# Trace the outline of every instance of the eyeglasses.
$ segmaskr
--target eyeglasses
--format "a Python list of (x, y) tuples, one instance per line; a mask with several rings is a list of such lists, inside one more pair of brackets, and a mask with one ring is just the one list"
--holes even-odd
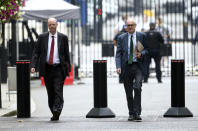
[(129, 26), (127, 27), (132, 26), (130, 27), (137, 25), (135, 24), (130, 24), (126, 26)]

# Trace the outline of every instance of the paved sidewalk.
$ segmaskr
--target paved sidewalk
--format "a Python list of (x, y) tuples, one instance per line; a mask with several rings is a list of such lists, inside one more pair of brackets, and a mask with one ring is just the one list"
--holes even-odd
[[(0, 116), (1, 116), (14, 111), (16, 110), (16, 94), (12, 93), (14, 94), (10, 94), (10, 101), (9, 98), (8, 89), (7, 84), (1, 84), (1, 94), (2, 104), (2, 108), (0, 108)], [(14, 114), (16, 114), (15, 112)]]
[(142, 114), (143, 122), (127, 122), (128, 113), (125, 94), (123, 85), (118, 83), (118, 78), (108, 78), (107, 86), (108, 88), (108, 107), (116, 114), (116, 118), (85, 118), (86, 114), (93, 108), (93, 78), (82, 79), (81, 81), (76, 81), (74, 85), (70, 85), (64, 86), (64, 99), (65, 101), (63, 110), (59, 122), (50, 122), (49, 120), (51, 116), (47, 103), (47, 96), (45, 87), (40, 86), (40, 80), (31, 81), (31, 93), (32, 97), (36, 104), (36, 110), (31, 114), (31, 118), (25, 119), (20, 119), (15, 117), (0, 117), (0, 131), (60, 131), (70, 130), (79, 131), (77, 130), (86, 131), (86, 130), (93, 131), (107, 131), (112, 130), (121, 131), (119, 130), (128, 131), (126, 130), (135, 131), (198, 131), (198, 108), (197, 104), (198, 96), (198, 77), (186, 77), (185, 85), (186, 89), (185, 91), (186, 95), (185, 102), (188, 109), (193, 113), (193, 117), (181, 118), (164, 118), (163, 114), (167, 111), (171, 104), (171, 100), (170, 96), (171, 92), (170, 83), (170, 78), (168, 77), (163, 79), (163, 84), (158, 84), (155, 78), (149, 79), (149, 84), (143, 84), (142, 93)]
[[(1, 84), (1, 94), (2, 104), (2, 108), (0, 108), (0, 117), (3, 116), (16, 116), (17, 112), (16, 109), (17, 111), (17, 96), (16, 92), (14, 92), (12, 91), (9, 96), (8, 91), (8, 89), (7, 84)], [(33, 99), (32, 98), (31, 96), (31, 112), (33, 113), (35, 110), (35, 103)]]

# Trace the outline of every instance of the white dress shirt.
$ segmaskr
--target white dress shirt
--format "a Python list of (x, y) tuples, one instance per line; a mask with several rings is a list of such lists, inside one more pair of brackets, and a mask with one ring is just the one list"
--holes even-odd
[(53, 60), (53, 64), (59, 64), (60, 62), (58, 50), (58, 41), (57, 32), (53, 35), (50, 33), (49, 32), (48, 45), (48, 50), (46, 60), (47, 64), (49, 62), (49, 58), (51, 47), (52, 40), (52, 36), (55, 36), (54, 37), (54, 51)]
[[(132, 34), (128, 33), (128, 60), (129, 58), (130, 52), (130, 48), (131, 36), (134, 36), (132, 37), (133, 41), (133, 50), (135, 48), (136, 42), (136, 31)], [(133, 62), (137, 62), (136, 55), (137, 54), (133, 53)]]

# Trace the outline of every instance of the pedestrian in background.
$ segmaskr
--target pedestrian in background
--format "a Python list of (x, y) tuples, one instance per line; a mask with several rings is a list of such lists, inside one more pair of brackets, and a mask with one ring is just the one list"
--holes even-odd
[(128, 26), (124, 25), (122, 30), (117, 34), (115, 36), (113, 40), (114, 45), (116, 46), (118, 38), (120, 35), (127, 32), (127, 27)]
[[(127, 22), (127, 29), (128, 33), (123, 34), (118, 37), (117, 48), (115, 60), (116, 64), (116, 70), (120, 77), (124, 82), (124, 86), (128, 105), (129, 115), (128, 121), (140, 121), (142, 120), (140, 116), (141, 114), (141, 97), (143, 72), (144, 70), (143, 64), (143, 60), (144, 56), (148, 53), (146, 43), (146, 38), (145, 34), (140, 32), (136, 32), (136, 23), (134, 19), (128, 19)], [(137, 50), (136, 46), (144, 47), (139, 50)]]
[(147, 15), (144, 14), (142, 17), (142, 21), (139, 22), (137, 26), (136, 30), (141, 32), (145, 32), (149, 30), (149, 24), (150, 22)]
[(47, 91), (48, 97), (48, 103), (50, 110), (53, 115), (51, 118), (51, 121), (55, 121), (58, 120), (62, 110), (64, 101), (63, 96), (63, 89), (64, 81), (67, 76), (69, 76), (70, 68), (70, 58), (69, 53), (68, 38), (67, 36), (63, 34), (58, 32), (57, 29), (58, 24), (56, 19), (54, 18), (49, 18), (48, 20), (48, 24), (49, 32), (41, 34), (38, 38), (38, 40), (34, 48), (31, 64), (31, 72), (34, 73), (35, 69), (38, 65), (37, 64), (39, 61), (39, 70), (40, 76), (43, 76)]
[[(171, 32), (172, 32), (170, 27), (165, 24), (164, 23), (163, 21), (159, 16), (156, 20), (156, 30), (161, 33), (161, 36), (162, 34), (164, 40), (164, 44), (171, 44), (170, 41)], [(164, 48), (165, 52), (164, 50), (165, 53), (161, 53), (163, 52), (160, 53), (164, 55), (162, 55), (162, 59), (161, 61), (162, 65), (166, 67), (167, 65), (168, 67), (168, 56), (171, 54), (167, 54), (166, 48), (165, 50)], [(163, 50), (162, 48), (161, 52)], [(171, 52), (173, 51), (168, 51)]]
[(128, 20), (128, 15), (122, 15), (121, 21), (120, 19), (119, 21), (115, 27), (114, 32), (116, 36), (123, 28), (126, 24), (127, 18)]
[(150, 23), (150, 29), (147, 33), (146, 31), (146, 40), (148, 44), (147, 43), (149, 50), (149, 52), (147, 56), (146, 55), (145, 64), (145, 72), (146, 72), (144, 76), (144, 82), (147, 83), (148, 81), (149, 76), (150, 72), (149, 72), (151, 60), (153, 58), (155, 63), (155, 67), (156, 77), (158, 81), (158, 83), (162, 83), (162, 81), (161, 76), (162, 78), (161, 68), (160, 61), (161, 63), (160, 47), (160, 45), (164, 43), (164, 40), (161, 34), (156, 30), (155, 29), (155, 23)]
[(197, 31), (193, 42), (194, 46), (198, 40), (198, 30)]
[[(193, 43), (195, 45), (198, 40), (198, 31), (197, 29)], [(195, 24), (198, 28), (198, 18), (197, 16), (195, 23)]]

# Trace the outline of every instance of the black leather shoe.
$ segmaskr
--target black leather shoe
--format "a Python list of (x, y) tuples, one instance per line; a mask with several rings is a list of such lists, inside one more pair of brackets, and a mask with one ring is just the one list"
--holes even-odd
[(143, 121), (142, 120), (142, 117), (141, 119), (140, 115), (135, 115), (134, 117), (134, 121), (139, 122)]
[(133, 121), (134, 119), (133, 115), (131, 115), (128, 117), (128, 121)]
[(57, 111), (53, 111), (53, 117), (51, 117), (51, 121), (58, 121), (59, 119), (60, 113)]
[(162, 80), (158, 80), (158, 83), (162, 83)]

